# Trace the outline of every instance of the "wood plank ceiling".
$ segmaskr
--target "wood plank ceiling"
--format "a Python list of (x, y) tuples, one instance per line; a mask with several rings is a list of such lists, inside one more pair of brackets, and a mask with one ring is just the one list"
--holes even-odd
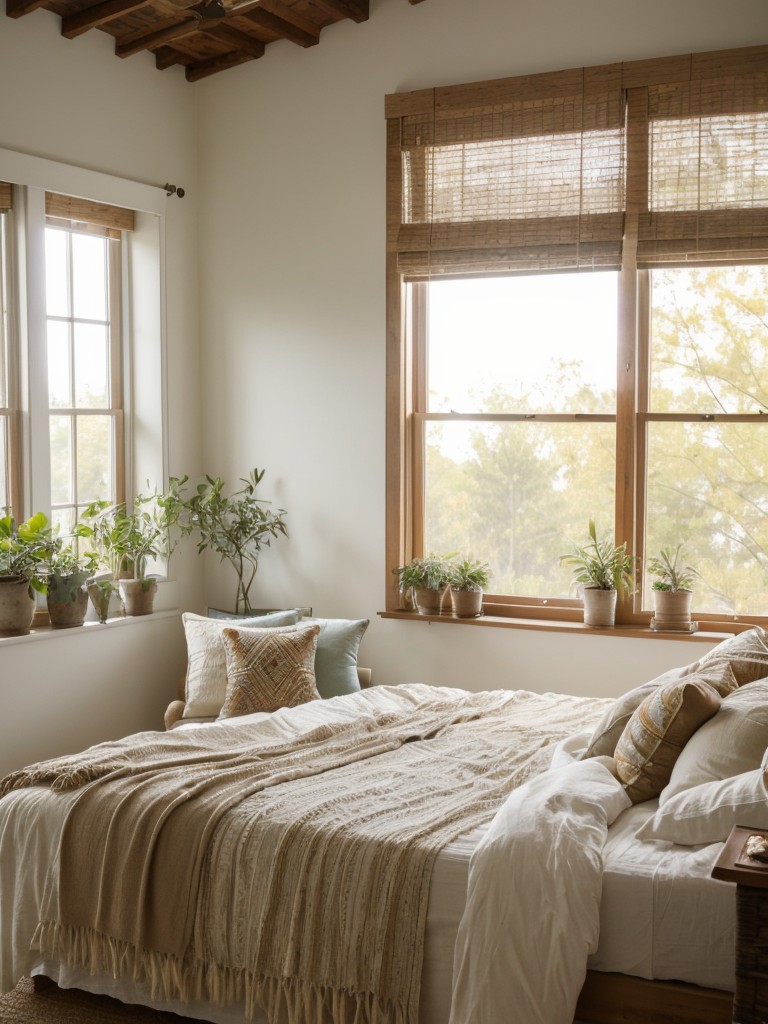
[[(282, 38), (302, 47), (317, 45), (322, 28), (348, 18), (359, 23), (368, 20), (370, 0), (95, 0), (6, 0), (6, 16), (17, 18), (41, 8), (61, 16), (61, 35), (71, 40), (92, 29), (99, 29), (114, 37), (116, 56), (123, 58), (146, 51), (154, 53), (157, 68), (162, 70), (177, 65), (184, 65), (186, 79), (192, 82), (262, 56), (267, 45)], [(423, 0), (407, 0), (412, 6)]]

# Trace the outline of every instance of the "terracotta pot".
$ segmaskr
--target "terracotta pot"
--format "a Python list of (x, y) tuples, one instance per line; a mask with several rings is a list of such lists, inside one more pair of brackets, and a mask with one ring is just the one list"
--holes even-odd
[(49, 579), (46, 600), (50, 622), (53, 628), (66, 628), (82, 625), (85, 619), (88, 605), (88, 593), (86, 585), (86, 574), (82, 572), (78, 572), (68, 575), (52, 575)]
[(152, 613), (155, 595), (157, 591), (157, 581), (153, 579), (121, 579), (118, 583), (121, 598), (123, 602), (126, 616), (138, 616)]
[(29, 594), (30, 583), (25, 577), (13, 576), (0, 577), (0, 636), (14, 636), (25, 635), (30, 632), (35, 610), (35, 597)]
[(451, 589), (451, 599), (453, 615), (457, 617), (477, 617), (482, 614), (483, 590)]
[(584, 624), (595, 627), (613, 627), (615, 623), (615, 618), (617, 599), (617, 590), (605, 590), (583, 587), (582, 596), (584, 608)]
[(414, 598), (417, 610), (421, 615), (440, 615), (442, 611), (442, 605), (446, 587), (440, 590), (414, 588)]
[(689, 631), (691, 627), (691, 614), (692, 592), (683, 590), (677, 591), (666, 591), (654, 590), (654, 628), (661, 630), (684, 631)]

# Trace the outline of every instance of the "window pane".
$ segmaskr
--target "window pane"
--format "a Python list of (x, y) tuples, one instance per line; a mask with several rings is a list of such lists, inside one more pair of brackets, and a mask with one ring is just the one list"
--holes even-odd
[(75, 509), (71, 506), (67, 506), (52, 510), (51, 522), (55, 532), (64, 538), (70, 537), (75, 523)]
[(72, 420), (71, 416), (51, 415), (50, 420), (51, 484), (51, 501), (53, 505), (67, 504), (73, 500), (72, 489)]
[(105, 320), (107, 316), (107, 278), (106, 253), (107, 239), (97, 236), (72, 233), (73, 284), (73, 314), (76, 318)]
[(561, 568), (558, 557), (569, 549), (571, 541), (584, 540), (589, 519), (594, 517), (601, 531), (613, 531), (615, 474), (614, 427), (612, 423), (545, 424), (541, 423), (469, 424), (468, 423), (427, 423), (426, 454), (425, 552), (449, 554), (457, 551), (490, 562), (494, 574), (491, 592), (540, 597), (573, 597), (570, 570)]
[(429, 411), (486, 412), (542, 412), (615, 413), (617, 275), (613, 273), (584, 273), (430, 282), (429, 287), (428, 360)]
[(48, 353), (49, 404), (52, 408), (59, 407), (71, 407), (72, 403), (69, 346), (69, 324), (59, 321), (49, 321), (47, 325)]
[(114, 493), (112, 466), (113, 438), (112, 440), (113, 421), (111, 416), (83, 415), (77, 417), (77, 499), (80, 503), (92, 501), (101, 498), (113, 499)]
[(686, 561), (699, 571), (701, 579), (696, 582), (693, 606), (698, 611), (736, 614), (765, 613), (768, 605), (768, 425), (699, 423), (651, 423), (648, 428), (647, 553), (653, 555), (662, 547), (674, 547), (684, 542)]
[(760, 265), (700, 270), (673, 269), (652, 272), (651, 403), (651, 412), (734, 413), (759, 413), (768, 411), (768, 268)]
[(75, 403), (78, 408), (103, 408), (108, 406), (108, 348), (109, 342), (108, 331), (106, 327), (88, 324), (76, 324), (74, 330), (75, 352)]
[(47, 228), (45, 232), (47, 316), (68, 316), (70, 312), (69, 308), (67, 263), (68, 233), (62, 230)]

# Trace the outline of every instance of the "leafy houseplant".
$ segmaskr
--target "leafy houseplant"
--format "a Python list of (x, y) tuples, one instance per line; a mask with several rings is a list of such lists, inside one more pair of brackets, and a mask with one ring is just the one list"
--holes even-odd
[(657, 577), (651, 585), (654, 599), (654, 617), (651, 622), (651, 627), (656, 629), (691, 632), (691, 609), (693, 584), (698, 574), (694, 568), (683, 563), (682, 553), (684, 545), (680, 544), (674, 549), (662, 548), (657, 555), (649, 558), (647, 565), (648, 574)]
[(573, 551), (560, 557), (560, 563), (572, 567), (574, 583), (579, 585), (584, 603), (584, 624), (595, 626), (614, 626), (617, 594), (621, 592), (631, 592), (633, 588), (633, 573), (635, 558), (626, 552), (626, 543), (617, 546), (608, 537), (598, 538), (594, 521), (590, 519), (588, 527), (589, 540), (583, 545), (573, 545)]
[[(132, 615), (151, 613), (157, 586), (157, 577), (147, 575), (148, 561), (163, 557), (169, 559), (183, 530), (181, 523), (183, 504), (179, 492), (186, 478), (172, 478), (167, 492), (137, 495), (130, 507), (124, 502), (113, 503), (103, 500), (93, 502), (85, 508), (75, 532), (77, 536), (90, 539), (95, 546), (99, 561), (117, 581), (127, 614)], [(103, 595), (112, 587), (105, 585), (107, 581), (96, 581)], [(101, 600), (99, 593), (93, 591), (94, 603)]]
[(430, 555), (425, 558), (415, 558), (408, 563), (393, 570), (399, 579), (400, 589), (405, 593), (412, 592), (418, 613), (426, 615), (441, 615), (443, 597), (452, 577), (448, 558)]
[(490, 566), (486, 563), (464, 557), (459, 561), (450, 565), (450, 577), (451, 597), (453, 613), (458, 617), (475, 617), (482, 614), (482, 605), (483, 593), (487, 588), (490, 577)]
[(65, 546), (61, 538), (56, 537), (53, 541), (48, 563), (47, 590), (46, 595), (48, 611), (52, 627), (63, 628), (82, 625), (86, 615), (88, 599), (88, 578), (96, 570), (97, 564), (96, 555), (92, 552), (87, 552), (81, 555), (71, 546)]
[(0, 518), (0, 635), (24, 635), (30, 631), (35, 609), (35, 592), (46, 593), (46, 564), (52, 549), (51, 533), (46, 515), (37, 513), (19, 525), (6, 509), (6, 515)]
[(219, 554), (222, 561), (228, 561), (234, 569), (237, 577), (235, 612), (249, 614), (252, 610), (249, 593), (257, 572), (259, 559), (262, 549), (270, 546), (273, 539), (288, 535), (285, 521), (286, 511), (282, 509), (273, 510), (267, 507), (270, 503), (256, 496), (255, 492), (264, 475), (264, 470), (253, 469), (247, 478), (241, 478), (242, 487), (228, 495), (225, 494), (225, 481), (220, 477), (205, 476), (204, 482), (198, 484), (195, 493), (189, 497), (181, 496), (179, 512), (184, 518), (183, 532), (198, 534), (198, 553), (209, 549)]

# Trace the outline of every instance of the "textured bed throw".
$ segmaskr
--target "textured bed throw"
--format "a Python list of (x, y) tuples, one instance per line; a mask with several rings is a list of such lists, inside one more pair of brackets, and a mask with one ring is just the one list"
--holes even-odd
[(59, 790), (81, 787), (64, 826), (60, 850), (58, 903), (35, 936), (42, 952), (63, 962), (149, 982), (153, 998), (201, 998), (222, 1004), (244, 999), (249, 1018), (260, 1007), (271, 1023), (416, 1024), (431, 866), (441, 846), (490, 819), (512, 790), (548, 766), (556, 741), (580, 729), (593, 727), (606, 702), (513, 690), (481, 693), (413, 685), (382, 687), (249, 720), (169, 733), (147, 733), (90, 749), (78, 757), (45, 762), (8, 777), (0, 789), (45, 783)]

